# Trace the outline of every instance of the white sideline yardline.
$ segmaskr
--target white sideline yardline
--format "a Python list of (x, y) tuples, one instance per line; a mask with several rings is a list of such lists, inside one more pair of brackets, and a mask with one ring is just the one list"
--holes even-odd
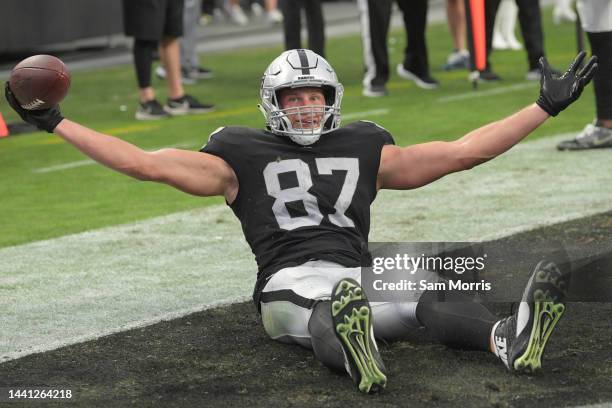
[(85, 160), (77, 161), (65, 163), (66, 164), (55, 165), (47, 167), (33, 169), (32, 172), (37, 173), (48, 173), (63, 170), (80, 167), (97, 163), (89, 158)]
[[(246, 296), (226, 301), (221, 301), (213, 303), (197, 305), (193, 307), (174, 311), (146, 319), (129, 322), (119, 326), (109, 329), (107, 334), (118, 333), (124, 331), (146, 327), (164, 321), (169, 321), (181, 318), (191, 314), (212, 308), (219, 307), (249, 300), (250, 296)], [(21, 356), (15, 357), (17, 358), (36, 353), (57, 349), (70, 344), (76, 344), (96, 339), (102, 336), (100, 333), (86, 333), (75, 337), (68, 343), (62, 340), (57, 340), (51, 343), (31, 347), (28, 351)], [(0, 357), (0, 363), (11, 360), (11, 358), (8, 359)]]
[(529, 82), (527, 83), (521, 83), (509, 86), (496, 88), (488, 90), (483, 91), (479, 90), (475, 90), (468, 92), (445, 97), (440, 98), (436, 101), (440, 103), (445, 103), (452, 102), (469, 99), (478, 98), (486, 96), (496, 95), (513, 92), (525, 89), (536, 88), (533, 82)]
[[(215, 206), (18, 246), (0, 249), (0, 362), (176, 317), (216, 305), (250, 298), (255, 278), (256, 266), (237, 221), (226, 206)], [(413, 191), (381, 191), (372, 209), (371, 241), (459, 241), (480, 240), (507, 235), (544, 225), (612, 210), (612, 162), (606, 149), (576, 153), (559, 153), (554, 148), (555, 143), (571, 134), (521, 144), (503, 156), (468, 172), (451, 175), (429, 186)]]
[[(98, 164), (94, 160), (88, 159), (83, 160), (71, 162), (45, 167), (32, 169), (32, 172), (40, 174), (48, 173), (75, 168), (86, 166), (94, 164)], [(195, 146), (195, 142), (183, 142), (170, 145), (158, 147), (151, 148), (146, 150), (158, 150), (164, 148), (187, 148)]]
[(351, 120), (359, 118), (360, 119), (366, 118), (372, 116), (378, 116), (387, 115), (390, 111), (389, 109), (383, 108), (381, 109), (377, 109), (360, 112), (355, 112), (344, 115), (342, 115), (342, 119), (345, 120)]

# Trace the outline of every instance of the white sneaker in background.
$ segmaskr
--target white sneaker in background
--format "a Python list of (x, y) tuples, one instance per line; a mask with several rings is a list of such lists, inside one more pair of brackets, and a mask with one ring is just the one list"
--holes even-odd
[(492, 45), (493, 49), (496, 50), (506, 50), (510, 48), (508, 44), (501, 34), (498, 30), (495, 30), (493, 34)]
[(577, 18), (575, 11), (572, 8), (572, 0), (556, 0), (555, 5), (553, 9), (553, 21), (555, 25), (559, 25), (563, 22), (575, 22)]
[(262, 17), (264, 13), (264, 9), (263, 8), (259, 3), (255, 2), (254, 1), (251, 5), (251, 12), (253, 16), (258, 18)]
[(283, 15), (278, 9), (274, 9), (267, 12), (266, 17), (268, 23), (273, 24), (278, 24), (282, 23), (283, 19)]
[(229, 17), (229, 12), (227, 18), (226, 15), (220, 8), (214, 8), (213, 11), (212, 18), (213, 22), (222, 22), (226, 21)]
[(446, 72), (447, 71), (462, 69), (468, 69), (470, 62), (470, 56), (469, 51), (465, 50), (454, 50), (448, 55), (446, 63), (443, 68)]
[(515, 30), (518, 12), (518, 8), (514, 1), (515, 0), (502, 0), (498, 9), (494, 24), (494, 29), (492, 45), (494, 49), (504, 50), (508, 49), (515, 50), (523, 49), (521, 43), (516, 39)]
[(247, 25), (249, 21), (246, 15), (242, 9), (239, 5), (235, 4), (236, 5), (231, 5), (227, 11), (228, 12), (228, 16), (231, 22), (238, 25), (243, 26)]

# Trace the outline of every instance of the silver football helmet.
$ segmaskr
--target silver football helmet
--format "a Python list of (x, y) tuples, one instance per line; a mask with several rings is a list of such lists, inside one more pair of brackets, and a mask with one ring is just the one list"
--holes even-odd
[[(268, 129), (275, 134), (289, 136), (292, 141), (301, 145), (309, 145), (315, 143), (322, 134), (329, 132), (339, 127), (341, 122), (341, 116), (340, 112), (343, 93), (343, 86), (339, 83), (334, 70), (326, 60), (312, 51), (305, 49), (297, 49), (284, 52), (270, 64), (263, 75), (260, 92), (261, 102), (259, 107), (265, 118)], [(313, 106), (295, 107), (284, 109), (280, 104), (278, 92), (285, 88), (300, 88), (303, 87), (321, 87), (325, 96), (325, 106)], [(321, 116), (318, 127), (308, 126), (295, 128), (295, 124), (307, 123), (312, 115)]]

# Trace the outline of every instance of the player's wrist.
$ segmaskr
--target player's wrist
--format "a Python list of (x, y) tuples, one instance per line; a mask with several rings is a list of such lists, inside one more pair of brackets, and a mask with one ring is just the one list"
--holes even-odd
[(553, 117), (557, 116), (561, 110), (554, 107), (554, 105), (549, 101), (541, 94), (537, 100), (536, 103), (537, 107), (538, 106), (543, 110), (549, 115)]
[(45, 130), (49, 133), (54, 133), (55, 130), (65, 118), (60, 114), (61, 115), (59, 115), (55, 117), (49, 122), (45, 128)]

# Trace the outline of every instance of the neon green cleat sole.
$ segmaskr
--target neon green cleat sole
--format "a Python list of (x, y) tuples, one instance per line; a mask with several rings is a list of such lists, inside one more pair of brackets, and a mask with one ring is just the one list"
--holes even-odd
[(372, 327), (372, 317), (370, 307), (361, 287), (356, 281), (347, 278), (338, 282), (333, 290), (331, 308), (336, 334), (342, 345), (350, 375), (358, 386), (359, 390), (365, 393), (376, 392), (385, 387), (387, 379), (384, 373), (385, 368), (375, 343)]
[(534, 372), (541, 369), (541, 357), (544, 351), (546, 344), (556, 325), (562, 316), (565, 310), (565, 306), (560, 303), (555, 304), (551, 301), (538, 302), (536, 301), (534, 305), (534, 312), (535, 316), (529, 340), (525, 352), (515, 360), (513, 365), (515, 370), (523, 372)]
[(509, 370), (518, 373), (534, 373), (542, 368), (542, 356), (548, 341), (565, 311), (564, 301), (569, 283), (569, 270), (564, 266), (560, 267), (552, 261), (544, 260), (537, 264), (533, 273), (527, 284), (517, 312), (509, 317), (500, 320), (495, 329), (494, 339), (495, 345), (494, 353), (499, 357)]

